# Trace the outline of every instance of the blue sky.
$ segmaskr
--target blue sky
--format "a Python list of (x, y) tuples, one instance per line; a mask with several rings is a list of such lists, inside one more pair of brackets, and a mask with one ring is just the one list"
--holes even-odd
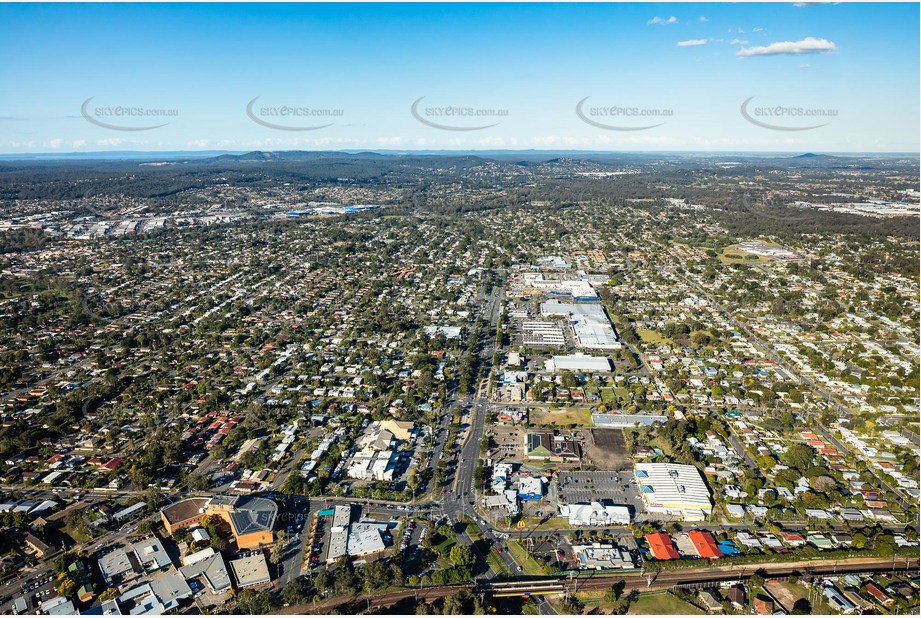
[[(919, 7), (917, 3), (808, 5), (784, 4), (649, 3), (645, 4), (338, 4), (70, 5), (0, 4), (0, 153), (126, 150), (381, 149), (535, 149), (713, 151), (917, 152), (919, 148)], [(173, 111), (171, 116), (150, 117), (120, 113), (117, 108)], [(291, 128), (324, 127), (313, 130), (281, 130), (258, 122)], [(282, 108), (297, 109), (301, 115), (278, 115)], [(321, 116), (306, 116), (303, 110), (320, 110)], [(422, 97), (414, 117), (410, 107)], [(149, 130), (119, 130), (163, 125)]]

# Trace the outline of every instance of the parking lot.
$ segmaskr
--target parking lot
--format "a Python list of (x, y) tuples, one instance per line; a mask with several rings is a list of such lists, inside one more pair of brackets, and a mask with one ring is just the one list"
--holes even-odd
[(618, 472), (610, 471), (578, 472), (563, 471), (559, 475), (556, 489), (557, 497), (561, 503), (572, 504), (603, 500), (611, 500), (614, 504), (632, 506), (635, 514), (644, 512), (644, 503), (631, 471)]
[(493, 434), (490, 439), (493, 445), (490, 455), (498, 461), (506, 460), (519, 461), (523, 458), (523, 446), (524, 440), (523, 435), (524, 429), (510, 425), (496, 425), (492, 428)]

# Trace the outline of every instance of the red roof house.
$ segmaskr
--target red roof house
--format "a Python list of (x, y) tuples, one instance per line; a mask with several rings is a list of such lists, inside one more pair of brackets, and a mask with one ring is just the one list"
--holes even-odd
[(697, 530), (693, 530), (688, 533), (688, 536), (698, 554), (702, 558), (714, 560), (723, 557), (723, 554), (719, 548), (714, 537), (710, 532)]
[(679, 558), (678, 552), (670, 536), (663, 532), (658, 532), (651, 534), (647, 534), (645, 538), (651, 550), (654, 557), (658, 560), (674, 560)]

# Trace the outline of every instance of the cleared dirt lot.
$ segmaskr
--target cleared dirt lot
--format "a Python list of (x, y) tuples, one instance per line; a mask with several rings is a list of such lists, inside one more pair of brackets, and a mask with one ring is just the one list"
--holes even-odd
[(619, 429), (593, 429), (582, 432), (585, 437), (584, 447), (586, 456), (591, 460), (592, 464), (603, 470), (614, 470), (619, 471), (632, 469), (632, 463), (629, 456), (623, 431)]
[(547, 408), (538, 408), (532, 410), (529, 414), (529, 420), (532, 425), (536, 425), (579, 426), (583, 427), (592, 425), (591, 413), (588, 409), (578, 408), (566, 408), (554, 410)]

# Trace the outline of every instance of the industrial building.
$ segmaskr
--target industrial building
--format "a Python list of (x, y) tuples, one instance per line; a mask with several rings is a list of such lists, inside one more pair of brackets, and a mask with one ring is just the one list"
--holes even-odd
[(138, 615), (163, 615), (178, 608), (182, 600), (192, 597), (193, 593), (181, 574), (177, 572), (173, 572), (130, 589), (118, 597), (118, 605), (121, 609), (123, 614)]
[(230, 561), (230, 566), (239, 589), (269, 587), (272, 581), (264, 554), (261, 551), (253, 555)]
[(213, 594), (222, 594), (229, 591), (231, 587), (231, 582), (227, 567), (221, 554), (209, 547), (184, 559), (185, 566), (180, 567), (179, 571), (186, 580), (202, 578)]
[(572, 329), (578, 345), (584, 349), (617, 350), (621, 348), (621, 344), (603, 307), (600, 303), (563, 303), (552, 300), (541, 304), (541, 315), (546, 316), (562, 317), (567, 320)]
[(656, 414), (613, 414), (593, 413), (592, 418), (594, 426), (601, 428), (631, 428), (642, 425), (649, 426), (657, 422), (663, 424), (667, 422), (667, 416)]
[(635, 564), (629, 552), (610, 543), (596, 543), (589, 545), (576, 545), (572, 548), (575, 559), (579, 562), (580, 569), (592, 570), (611, 569), (630, 569), (635, 568)]
[(676, 517), (689, 521), (702, 521), (711, 513), (712, 505), (708, 488), (700, 472), (695, 466), (669, 463), (643, 463), (635, 465), (635, 475), (648, 512)]
[(544, 486), (546, 479), (542, 477), (521, 477), (519, 481), (518, 497), (523, 500), (540, 500), (544, 494)]
[(595, 357), (581, 353), (577, 353), (572, 355), (554, 356), (544, 362), (545, 370), (550, 373), (554, 373), (566, 370), (573, 372), (585, 372), (589, 373), (606, 372), (611, 372), (611, 362), (609, 358), (605, 357)]

